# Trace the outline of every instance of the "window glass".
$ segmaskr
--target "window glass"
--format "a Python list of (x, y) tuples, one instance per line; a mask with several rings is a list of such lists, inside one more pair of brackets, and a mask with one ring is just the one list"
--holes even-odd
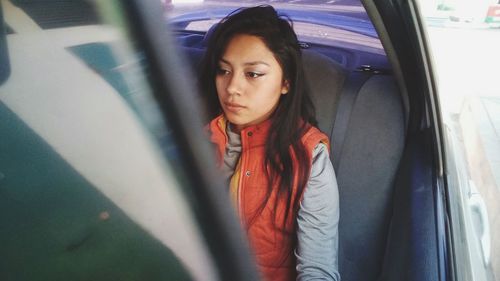
[[(181, 166), (182, 156), (179, 152), (173, 132), (161, 115), (151, 95), (151, 88), (146, 79), (148, 66), (141, 52), (127, 35), (127, 22), (118, 6), (111, 1), (100, 1), (101, 5), (95, 7), (92, 1), (34, 1), (13, 0), (1, 2), (6, 31), (7, 55), (0, 56), (1, 73), (10, 67), (10, 73), (0, 87), (0, 210), (2, 253), (0, 264), (0, 280), (104, 280), (217, 280), (217, 274), (193, 213), (193, 206), (183, 179), (188, 173)], [(110, 20), (104, 24), (99, 14)]]
[(313, 43), (329, 45), (341, 45), (353, 47), (357, 49), (369, 48), (373, 52), (384, 54), (383, 49), (375, 31), (364, 9), (359, 1), (328, 1), (324, 0), (312, 1), (295, 0), (287, 1), (220, 1), (216, 0), (194, 1), (183, 1), (165, 2), (165, 15), (174, 25), (178, 29), (193, 31), (206, 31), (229, 13), (239, 8), (264, 4), (268, 4), (280, 10), (293, 20), (295, 31), (301, 40)]
[[(500, 236), (500, 207), (499, 203), (500, 193), (500, 87), (498, 87), (498, 65), (500, 65), (500, 3), (496, 0), (473, 1), (469, 0), (430, 0), (420, 2), (420, 10), (424, 17), (427, 30), (427, 38), (432, 51), (433, 65), (436, 76), (441, 110), (446, 127), (447, 138), (456, 144), (447, 150), (448, 156), (448, 181), (456, 183), (448, 188), (453, 193), (450, 198), (455, 218), (453, 227), (457, 247), (462, 247), (468, 250), (475, 277), (479, 280), (500, 280), (500, 240), (494, 238)], [(451, 170), (452, 166), (463, 166), (463, 169)], [(451, 181), (449, 177), (456, 177), (460, 181)], [(458, 237), (463, 238), (466, 243), (459, 243)], [(456, 256), (459, 261), (466, 256)], [(462, 224), (465, 228), (457, 228)]]
[[(360, 50), (367, 49), (365, 50), (381, 54), (385, 54), (381, 43), (377, 37), (374, 37), (339, 28), (324, 26), (318, 24), (296, 21), (293, 24), (294, 30), (302, 41), (318, 43), (326, 45), (336, 45), (346, 47), (355, 48)], [(191, 21), (186, 25), (185, 30), (207, 32), (214, 24), (219, 23), (220, 19), (215, 19)]]

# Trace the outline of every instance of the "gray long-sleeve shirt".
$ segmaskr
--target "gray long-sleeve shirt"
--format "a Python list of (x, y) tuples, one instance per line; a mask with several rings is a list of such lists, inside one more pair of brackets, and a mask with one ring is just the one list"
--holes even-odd
[[(339, 205), (338, 188), (332, 163), (331, 163), (326, 145), (319, 143), (313, 151), (313, 158), (310, 177), (304, 191), (303, 199), (300, 204), (297, 219), (297, 248), (295, 249), (297, 277), (297, 281), (326, 280), (340, 281), (340, 276), (338, 272), (338, 237)], [(227, 130), (228, 141), (224, 158), (223, 172), (227, 180), (231, 178), (241, 153), (241, 140), (240, 135), (231, 131), (229, 124)]]
[(298, 243), (295, 252), (297, 260), (297, 280), (303, 281), (320, 280), (340, 280), (340, 276), (338, 272), (338, 238), (339, 204), (338, 189), (333, 166), (330, 160), (327, 147), (323, 144), (318, 144), (313, 152), (313, 159), (310, 177), (304, 192), (303, 199), (300, 204), (297, 219), (298, 227), (297, 231)]

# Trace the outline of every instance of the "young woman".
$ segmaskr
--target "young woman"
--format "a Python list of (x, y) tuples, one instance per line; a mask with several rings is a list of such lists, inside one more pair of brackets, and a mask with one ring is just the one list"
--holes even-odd
[(337, 186), (333, 169), (329, 156), (328, 138), (315, 127), (314, 108), (308, 95), (297, 37), (288, 21), (281, 18), (270, 5), (238, 10), (221, 21), (211, 35), (205, 56), (200, 80), (202, 89), (213, 99), (214, 111), (218, 115), (209, 124), (211, 139), (217, 149), (218, 164), (228, 181), (230, 193), (247, 234), (259, 268), (265, 280), (340, 280), (337, 268), (338, 230), (339, 211)]

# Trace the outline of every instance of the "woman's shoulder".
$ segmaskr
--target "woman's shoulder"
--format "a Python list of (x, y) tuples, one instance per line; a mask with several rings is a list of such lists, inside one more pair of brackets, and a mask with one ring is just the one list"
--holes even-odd
[(212, 133), (212, 132), (216, 131), (225, 130), (226, 125), (226, 121), (223, 115), (221, 114), (212, 119), (209, 123), (204, 126), (205, 131)]
[(213, 119), (207, 124), (205, 125), (204, 129), (207, 136), (211, 141), (215, 143), (224, 142), (226, 138), (226, 134), (225, 130), (226, 124), (225, 118), (221, 114)]
[(329, 140), (328, 136), (321, 131), (316, 127), (308, 123), (306, 126), (305, 132), (301, 139), (301, 140), (306, 147), (311, 150), (315, 148), (319, 143), (324, 143), (328, 148), (329, 146)]

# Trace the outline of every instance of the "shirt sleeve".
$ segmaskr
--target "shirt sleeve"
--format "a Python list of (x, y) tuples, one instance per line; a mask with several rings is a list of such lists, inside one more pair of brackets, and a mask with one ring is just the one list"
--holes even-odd
[(340, 281), (340, 276), (338, 272), (338, 233), (339, 211), (339, 203), (338, 188), (333, 167), (329, 157), (328, 149), (325, 145), (320, 143), (314, 150), (310, 177), (304, 192), (303, 198), (300, 204), (297, 219), (297, 235), (298, 241), (295, 253), (297, 260), (296, 268), (298, 281), (313, 280), (331, 280)]

